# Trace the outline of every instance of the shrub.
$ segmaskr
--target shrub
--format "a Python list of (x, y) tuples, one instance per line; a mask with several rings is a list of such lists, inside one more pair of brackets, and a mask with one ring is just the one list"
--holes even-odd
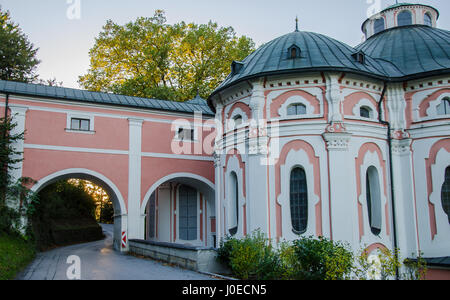
[(219, 256), (219, 260), (226, 264), (232, 271), (235, 277), (245, 280), (258, 280), (281, 279), (281, 275), (280, 260), (276, 252), (273, 248), (270, 242), (259, 230), (241, 239), (237, 239), (230, 237), (228, 237), (222, 242), (218, 252)]
[(353, 255), (346, 244), (339, 242), (334, 242), (322, 237), (317, 238), (309, 237), (297, 240), (293, 242), (293, 246), (295, 254), (295, 262), (293, 271), (294, 279), (303, 280), (341, 280), (348, 279), (351, 273), (353, 264)]

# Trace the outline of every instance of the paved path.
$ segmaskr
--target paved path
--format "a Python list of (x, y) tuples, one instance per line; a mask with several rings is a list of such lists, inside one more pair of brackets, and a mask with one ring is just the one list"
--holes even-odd
[(75, 255), (80, 258), (81, 274), (81, 280), (209, 280), (213, 278), (195, 272), (165, 265), (156, 261), (141, 259), (114, 251), (112, 247), (112, 225), (102, 225), (106, 238), (100, 241), (59, 248), (47, 252), (39, 253), (36, 258), (17, 278), (19, 280), (67, 280), (67, 272), (69, 267), (73, 270), (74, 263), (68, 264), (67, 260), (69, 256)]

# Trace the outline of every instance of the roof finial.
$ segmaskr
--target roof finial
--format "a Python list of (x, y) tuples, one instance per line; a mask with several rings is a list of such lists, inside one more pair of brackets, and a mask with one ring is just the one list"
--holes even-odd
[(296, 22), (296, 28), (295, 32), (299, 32), (298, 26), (298, 22), (299, 20), (297, 15), (295, 20)]

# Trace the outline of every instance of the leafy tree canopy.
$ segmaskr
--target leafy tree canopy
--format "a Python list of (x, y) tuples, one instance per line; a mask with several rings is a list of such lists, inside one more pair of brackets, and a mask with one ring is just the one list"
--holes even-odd
[(198, 93), (205, 98), (225, 79), (230, 70), (230, 66), (233, 60), (242, 60), (254, 50), (255, 44), (250, 38), (244, 36), (238, 37), (232, 27), (219, 27), (217, 23), (199, 24), (181, 22), (173, 25), (168, 25), (164, 11), (157, 10), (152, 18), (142, 17), (133, 22), (121, 26), (109, 20), (97, 38), (94, 46), (90, 51), (90, 68), (85, 76), (79, 76), (79, 84), (88, 90), (118, 93), (133, 96), (183, 101), (191, 99)]
[(36, 57), (37, 50), (33, 45), (19, 27), (18, 25), (11, 20), (9, 11), (4, 11), (0, 6), (0, 80), (7, 80), (25, 82), (32, 82), (36, 80), (37, 76), (35, 73), (37, 65), (41, 62)]

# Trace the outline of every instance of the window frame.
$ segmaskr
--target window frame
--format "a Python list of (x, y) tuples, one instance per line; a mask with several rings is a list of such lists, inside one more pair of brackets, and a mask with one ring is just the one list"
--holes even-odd
[[(309, 215), (308, 211), (309, 207), (308, 198), (308, 182), (306, 173), (305, 169), (299, 166), (296, 166), (291, 169), (289, 179), (289, 205), (291, 217), (291, 227), (293, 232), (297, 235), (301, 235), (307, 232), (308, 228), (308, 223)], [(295, 171), (300, 170), (300, 178), (293, 182), (293, 176)], [(293, 190), (294, 184), (304, 185), (295, 192)], [(297, 205), (294, 205), (293, 201), (298, 201)], [(296, 228), (296, 224), (300, 226), (299, 228)], [(297, 211), (294, 210), (297, 209)]]
[[(385, 30), (386, 28), (386, 23), (383, 17), (379, 18), (374, 21), (373, 29), (374, 27), (373, 31), (374, 29), (374, 34), (377, 34)], [(381, 31), (380, 28), (382, 26), (378, 24), (381, 24), (381, 22), (378, 21), (382, 21), (382, 25), (383, 25)]]
[[(433, 27), (433, 18), (430, 12), (426, 12), (424, 15), (424, 25), (428, 26)], [(427, 22), (429, 19), (429, 23)], [(428, 20), (427, 18), (428, 16)]]
[[(92, 115), (74, 114), (68, 113), (66, 119), (66, 126), (65, 131), (71, 133), (91, 134), (95, 134), (94, 127), (94, 116)], [(81, 121), (88, 121), (88, 125), (89, 129), (85, 130), (81, 129)], [(79, 125), (80, 127), (79, 129), (72, 127), (72, 123), (74, 119), (80, 121)]]
[[(177, 208), (176, 212), (177, 218), (177, 240), (190, 243), (200, 243), (199, 235), (200, 225), (200, 213), (199, 192), (196, 188), (186, 185), (180, 185), (177, 189)], [(195, 214), (195, 219), (196, 217), (195, 224), (196, 234), (195, 239), (182, 239), (181, 234), (182, 230), (180, 217), (182, 217), (181, 210), (181, 196), (182, 196), (181, 192), (184, 187), (191, 190), (196, 192), (195, 201), (196, 205)], [(188, 230), (187, 234), (187, 238), (189, 238), (189, 226), (187, 226)], [(189, 210), (188, 214), (187, 218), (189, 218)]]
[[(307, 115), (307, 106), (302, 103), (291, 103), (293, 104), (289, 104), (286, 109), (286, 116), (291, 117), (299, 116), (303, 116)], [(290, 111), (290, 109), (293, 107), (295, 107), (295, 114), (291, 114)], [(298, 108), (298, 107), (302, 107), (302, 113), (299, 113)]]
[[(235, 236), (237, 234), (239, 226), (239, 185), (238, 176), (236, 172), (235, 171), (231, 171), (229, 175), (230, 184), (229, 187), (229, 196), (233, 196), (232, 198), (230, 197), (230, 204), (229, 202), (230, 214), (229, 221), (230, 223), (235, 221), (237, 223), (231, 225), (237, 225), (232, 227), (228, 226), (228, 231), (231, 236)], [(233, 211), (233, 214), (231, 214), (231, 211)], [(233, 220), (235, 216), (236, 220)]]
[[(409, 10), (402, 10), (397, 16), (397, 26), (400, 27), (413, 25), (413, 15), (411, 11)], [(408, 14), (409, 17), (408, 24), (403, 24), (406, 20), (406, 18), (402, 19), (399, 18), (402, 17), (400, 16)]]
[[(368, 217), (369, 227), (371, 231), (375, 236), (379, 236), (382, 232), (383, 228), (382, 207), (381, 190), (381, 186), (379, 172), (375, 166), (369, 166), (366, 171), (366, 201)], [(377, 214), (379, 225), (380, 223), (380, 228), (375, 227), (373, 223), (375, 222), (374, 217), (375, 214)], [(374, 209), (379, 210), (375, 212)]]

